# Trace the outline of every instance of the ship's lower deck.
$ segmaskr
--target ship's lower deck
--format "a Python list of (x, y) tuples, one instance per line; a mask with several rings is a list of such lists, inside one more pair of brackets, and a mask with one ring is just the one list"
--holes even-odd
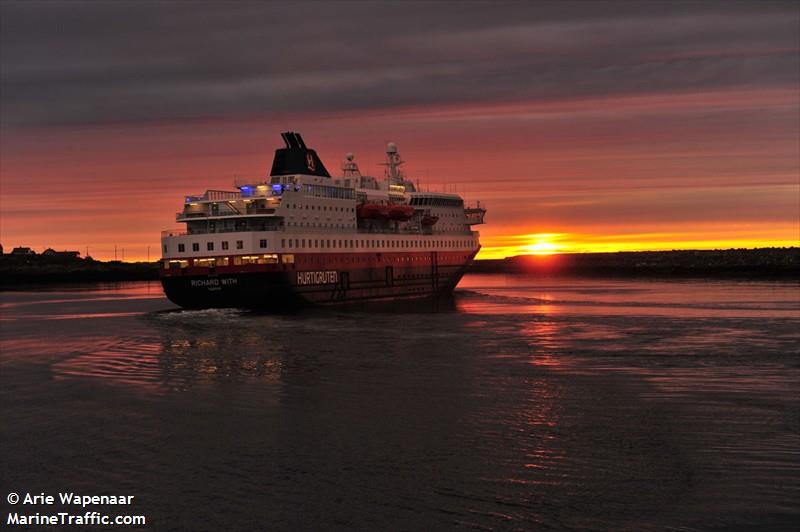
[(185, 308), (234, 307), (279, 310), (305, 304), (338, 304), (359, 301), (421, 298), (450, 293), (458, 283), (477, 250), (463, 250), (447, 252), (386, 253), (303, 253), (288, 255), (264, 255), (272, 262), (243, 264), (232, 256), (220, 266), (205, 267), (200, 266), (174, 267), (162, 270), (162, 282), (165, 293), (171, 301)]

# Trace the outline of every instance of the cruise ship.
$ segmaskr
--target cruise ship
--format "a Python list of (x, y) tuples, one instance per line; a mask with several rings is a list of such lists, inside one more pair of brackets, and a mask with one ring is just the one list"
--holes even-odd
[(269, 177), (235, 181), (235, 190), (208, 190), (202, 195), (186, 196), (182, 211), (176, 214), (176, 222), (185, 223), (185, 230), (161, 232), (162, 256), (160, 274), (165, 294), (171, 301), (185, 308), (237, 307), (278, 310), (301, 304), (339, 304), (349, 302), (431, 297), (451, 293), (480, 248), (479, 233), (471, 228), (484, 222), (485, 209), (479, 203), (468, 207), (460, 195), (420, 190), (401, 170), (402, 161), (395, 143), (387, 144), (384, 180), (361, 174), (353, 155), (346, 154), (341, 177), (332, 177), (314, 150), (307, 147), (301, 135), (293, 131), (281, 134), (285, 147), (276, 150)]

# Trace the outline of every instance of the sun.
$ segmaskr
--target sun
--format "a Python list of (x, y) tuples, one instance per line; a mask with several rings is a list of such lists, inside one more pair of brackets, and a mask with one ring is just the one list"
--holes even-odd
[(554, 244), (550, 242), (537, 242), (524, 246), (523, 250), (531, 254), (538, 255), (547, 255), (556, 253), (558, 251), (558, 247)]
[(530, 235), (532, 242), (522, 247), (522, 250), (527, 253), (537, 255), (549, 255), (557, 253), (562, 250), (553, 240), (555, 235), (547, 234), (536, 234), (534, 235)]

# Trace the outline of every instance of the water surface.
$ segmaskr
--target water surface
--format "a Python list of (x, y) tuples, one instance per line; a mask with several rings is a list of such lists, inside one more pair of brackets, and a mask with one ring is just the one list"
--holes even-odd
[(385, 308), (314, 309), (280, 316), (231, 310), (181, 311), (165, 300), (157, 282), (0, 292), (0, 362), (3, 492), (28, 491), (132, 494), (154, 530), (424, 529), (791, 530), (800, 519), (800, 288), (796, 283), (558, 279), (474, 274), (463, 279), (452, 302)]

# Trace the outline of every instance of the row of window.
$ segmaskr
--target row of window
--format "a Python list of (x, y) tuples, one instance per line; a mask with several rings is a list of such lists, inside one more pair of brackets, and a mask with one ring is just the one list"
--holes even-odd
[[(281, 239), (281, 247), (288, 248), (345, 248), (368, 249), (381, 248), (398, 249), (421, 248), (425, 249), (438, 248), (460, 248), (472, 246), (472, 242), (468, 239), (427, 241), (427, 240), (375, 240), (309, 239)], [(259, 239), (259, 247), (263, 249), (268, 247), (268, 239)], [(229, 250), (229, 241), (221, 241), (221, 250)], [(192, 252), (200, 252), (200, 243), (192, 243)], [(214, 242), (207, 242), (206, 251), (214, 251)], [(178, 253), (185, 253), (185, 244), (178, 243)], [(236, 240), (236, 249), (243, 249), (243, 240)], [(164, 244), (163, 249), (164, 253), (168, 253), (168, 246)]]
[(306, 222), (299, 222), (289, 221), (285, 223), (287, 226), (308, 227), (312, 227), (339, 228), (343, 229), (348, 228), (355, 228), (355, 223), (349, 223), (345, 224), (341, 223), (328, 223)]
[(412, 205), (426, 205), (435, 206), (458, 207), (463, 207), (463, 199), (457, 198), (426, 197), (421, 197), (417, 196), (411, 198), (410, 203)]
[(449, 247), (454, 248), (468, 247), (472, 244), (471, 240), (460, 239), (458, 240), (438, 240), (434, 241), (420, 240), (347, 240), (325, 239), (281, 239), (281, 247), (288, 248), (357, 248), (371, 249), (378, 248), (400, 249), (419, 248), (425, 249)]
[[(221, 250), (229, 250), (229, 241), (221, 241)], [(192, 252), (200, 252), (200, 243), (192, 243)], [(214, 251), (214, 242), (207, 242), (206, 250), (210, 251)], [(181, 243), (178, 246), (178, 253), (185, 253), (185, 244)], [(237, 249), (243, 249), (243, 241), (238, 239), (235, 243)], [(262, 248), (267, 248), (267, 239), (261, 239), (259, 247)], [(168, 253), (168, 247), (164, 244), (164, 253)]]
[[(227, 257), (184, 259), (171, 259), (162, 261), (165, 269), (178, 268), (185, 268), (191, 265), (198, 267), (217, 267), (233, 265), (266, 264), (295, 264), (295, 256), (291, 254), (261, 254), (259, 255), (237, 256), (231, 258)], [(372, 254), (366, 255), (361, 254), (342, 257), (339, 261), (354, 264), (363, 263), (374, 263), (376, 256)], [(397, 257), (389, 260), (394, 262), (412, 263), (416, 262), (429, 263), (430, 255), (410, 255)], [(321, 265), (328, 264), (330, 259), (319, 256), (308, 258), (307, 262), (316, 263)], [(463, 255), (458, 258), (468, 259), (470, 255)], [(402, 276), (398, 278), (410, 278), (410, 275)]]
[(320, 185), (305, 185), (305, 190), (306, 194), (318, 197), (345, 199), (355, 199), (354, 190), (350, 188), (333, 187)]
[[(263, 264), (276, 264), (280, 262), (285, 264), (294, 264), (294, 255), (290, 254), (284, 254), (280, 256), (280, 261), (278, 254), (261, 254), (259, 255), (238, 256), (232, 257), (232, 265)], [(191, 264), (196, 267), (212, 267), (229, 266), (231, 263), (231, 258), (227, 257), (215, 257), (211, 258), (198, 258), (191, 260)], [(177, 268), (184, 268), (190, 265), (190, 260), (164, 260), (164, 269)]]
[(333, 206), (329, 207), (324, 205), (320, 206), (312, 205), (308, 205), (288, 204), (287, 202), (286, 207), (288, 209), (313, 210), (327, 211), (346, 212), (354, 213), (356, 208), (348, 207), (343, 207)]
[[(430, 254), (423, 255), (408, 255), (396, 257), (384, 257), (381, 261), (381, 257), (377, 257), (378, 261), (385, 264), (386, 262), (395, 263), (399, 262), (406, 263), (419, 262), (430, 263)], [(378, 253), (376, 254), (361, 254), (344, 256), (337, 261), (342, 262), (355, 264), (362, 263), (374, 263), (376, 260), (376, 255), (381, 255)], [(305, 262), (310, 263), (323, 264), (330, 264), (330, 258), (318, 255), (305, 258)], [(468, 259), (470, 255), (462, 255), (458, 258)], [(451, 259), (454, 256), (450, 255)]]

